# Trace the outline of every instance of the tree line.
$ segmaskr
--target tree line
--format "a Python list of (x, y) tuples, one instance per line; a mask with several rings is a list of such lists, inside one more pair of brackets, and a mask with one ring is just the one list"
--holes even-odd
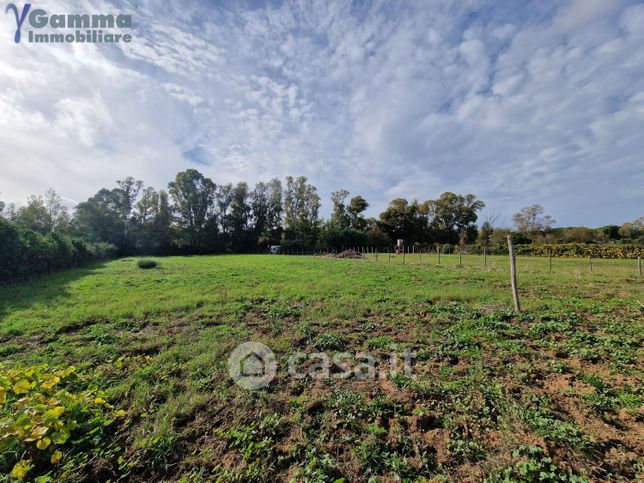
[(26, 205), (18, 208), (0, 202), (0, 245), (4, 251), (2, 265), (6, 266), (11, 257), (17, 265), (24, 256), (38, 267), (22, 268), (22, 272), (39, 272), (112, 255), (150, 254), (155, 255), (233, 252), (246, 253), (264, 250), (271, 245), (280, 245), (286, 249), (323, 248), (334, 250), (356, 246), (389, 247), (401, 239), (408, 245), (499, 249), (503, 249), (506, 236), (511, 231), (516, 243), (644, 243), (643, 217), (631, 223), (591, 229), (583, 227), (553, 228), (554, 221), (539, 204), (524, 208), (513, 216), (514, 230), (496, 226), (497, 217), (490, 213), (477, 225), (485, 203), (472, 194), (443, 193), (438, 198), (422, 201), (397, 198), (376, 218), (365, 216), (369, 203), (360, 195), (351, 195), (347, 190), (339, 190), (331, 194), (332, 212), (327, 220), (320, 217), (321, 200), (316, 188), (303, 176), (259, 182), (252, 188), (246, 183), (218, 184), (195, 169), (188, 169), (177, 174), (165, 189), (157, 190), (132, 177), (116, 181), (115, 187), (101, 189), (87, 200), (75, 206), (72, 216), (54, 191), (50, 190), (43, 196), (30, 196)]
[(278, 178), (258, 183), (251, 189), (246, 182), (219, 185), (195, 169), (189, 169), (177, 174), (164, 190), (156, 190), (131, 177), (117, 181), (114, 187), (101, 189), (86, 201), (79, 203), (71, 216), (56, 193), (51, 190), (44, 196), (32, 196), (24, 207), (4, 209), (4, 217), (18, 226), (44, 235), (56, 233), (82, 239), (92, 243), (108, 243), (114, 245), (120, 255), (237, 252), (251, 252), (274, 245), (296, 248), (323, 247), (333, 249), (355, 246), (387, 246), (403, 238), (406, 244), (453, 243), (474, 243), (478, 235), (476, 221), (484, 203), (471, 194), (463, 195), (446, 192), (437, 199), (423, 202), (394, 199), (378, 219), (364, 216), (369, 204), (360, 194), (352, 197), (348, 191), (340, 190), (332, 194), (333, 211), (326, 221), (320, 216), (321, 200), (316, 188), (304, 177), (287, 177), (284, 183)]

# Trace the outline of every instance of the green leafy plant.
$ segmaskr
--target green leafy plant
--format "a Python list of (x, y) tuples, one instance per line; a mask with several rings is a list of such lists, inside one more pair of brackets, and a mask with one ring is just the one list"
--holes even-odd
[(9, 472), (15, 479), (25, 479), (35, 468), (45, 472), (61, 462), (73, 436), (75, 445), (96, 443), (104, 430), (118, 419), (126, 416), (125, 410), (117, 410), (106, 401), (104, 393), (95, 386), (88, 384), (88, 378), (77, 374), (76, 367), (52, 368), (46, 365), (10, 369), (0, 364), (0, 453), (4, 454), (0, 462), (0, 471)]
[(587, 480), (580, 476), (565, 471), (558, 467), (549, 456), (547, 456), (542, 448), (531, 446), (521, 446), (513, 452), (512, 456), (519, 460), (513, 465), (486, 479), (487, 483), (515, 482), (520, 483), (547, 482), (585, 483)]

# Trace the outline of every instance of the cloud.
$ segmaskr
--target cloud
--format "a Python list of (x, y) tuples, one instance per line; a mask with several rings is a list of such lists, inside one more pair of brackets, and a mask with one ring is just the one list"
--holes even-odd
[(604, 224), (637, 218), (644, 203), (644, 138), (644, 90), (640, 87), (644, 69), (644, 7), (633, 2), (582, 0), (555, 2), (530, 1), (517, 10), (513, 2), (439, 0), (428, 2), (270, 2), (260, 5), (193, 3), (188, 10), (183, 2), (121, 1), (49, 1), (45, 9), (52, 12), (132, 13), (134, 21), (134, 42), (120, 45), (14, 45), (11, 17), (0, 17), (0, 156), (2, 163), (0, 191), (4, 200), (19, 200), (52, 186), (68, 199), (79, 201), (129, 174), (161, 189), (180, 170), (195, 166), (218, 183), (265, 180), (271, 177), (305, 174), (317, 185), (326, 203), (330, 192), (343, 187), (366, 197), (375, 216), (394, 197), (430, 199), (447, 190), (475, 193), (506, 218), (522, 207), (539, 201), (562, 224)]

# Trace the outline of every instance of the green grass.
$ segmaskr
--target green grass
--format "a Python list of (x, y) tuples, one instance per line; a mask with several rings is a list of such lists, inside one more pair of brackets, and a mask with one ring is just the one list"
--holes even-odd
[[(0, 289), (0, 354), (5, 365), (15, 367), (46, 363), (56, 366), (74, 365), (104, 391), (112, 405), (127, 412), (108, 441), (95, 441), (101, 457), (94, 458), (70, 445), (50, 476), (67, 482), (88, 479), (267, 481), (294, 479), (304, 481), (366, 481), (370, 478), (459, 481), (466, 477), (496, 481), (502, 477), (552, 472), (559, 481), (610, 479), (632, 481), (644, 463), (633, 455), (641, 454), (642, 360), (644, 286), (633, 260), (594, 260), (592, 275), (586, 259), (554, 259), (550, 274), (547, 259), (519, 258), (519, 285), (524, 313), (517, 317), (511, 310), (507, 257), (489, 257), (485, 268), (482, 256), (450, 256), (414, 255), (391, 257), (381, 254), (360, 261), (300, 256), (218, 256), (162, 258), (154, 270), (139, 270), (136, 258), (123, 259)], [(371, 352), (381, 361), (391, 350), (401, 352), (408, 347), (418, 353), (412, 380), (401, 374), (377, 381), (290, 379), (283, 369), (292, 352)], [(248, 392), (231, 383), (225, 363), (234, 346), (248, 340), (263, 342), (273, 348), (281, 368), (275, 381), (262, 391)], [(1, 473), (8, 473), (15, 461), (0, 457)]]

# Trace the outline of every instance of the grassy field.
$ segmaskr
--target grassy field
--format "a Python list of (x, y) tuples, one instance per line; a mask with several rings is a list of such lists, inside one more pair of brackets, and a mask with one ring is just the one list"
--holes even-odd
[[(413, 264), (414, 256), (364, 260), (255, 255), (161, 258), (157, 268), (141, 270), (132, 258), (65, 272), (27, 284), (0, 288), (0, 386), (9, 379), (60, 380), (54, 389), (82, 395), (74, 410), (82, 422), (69, 426), (70, 437), (51, 436), (58, 444), (39, 451), (24, 429), (12, 440), (6, 436), (8, 421), (32, 391), (46, 392), (41, 381), (17, 392), (6, 382), (7, 401), (0, 405), (0, 473), (8, 474), (19, 460), (30, 466), (26, 479), (48, 474), (55, 481), (337, 481), (634, 481), (644, 469), (643, 383), (644, 286), (634, 261), (595, 261), (592, 275), (585, 260), (554, 260), (550, 275), (547, 259), (519, 259), (519, 283), (524, 313), (518, 316), (511, 311), (507, 257), (488, 257), (488, 269), (482, 268), (482, 257), (466, 256), (461, 267), (457, 256), (424, 256)], [(284, 368), (292, 352), (371, 352), (383, 369), (390, 353), (416, 352), (412, 377), (397, 373), (373, 380), (291, 378)], [(232, 350), (244, 341), (264, 342), (275, 352), (279, 365), (277, 377), (265, 390), (247, 391), (234, 384), (225, 365)], [(74, 374), (43, 375), (52, 369), (28, 370), (43, 363), (55, 368), (76, 367)], [(58, 406), (61, 395), (44, 397), (38, 404)]]

